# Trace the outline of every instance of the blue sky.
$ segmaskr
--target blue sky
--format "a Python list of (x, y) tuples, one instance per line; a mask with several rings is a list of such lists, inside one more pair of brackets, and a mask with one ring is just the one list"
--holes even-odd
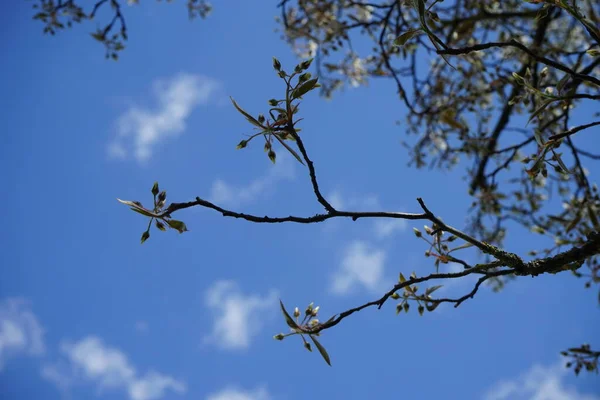
[[(171, 201), (188, 201), (199, 195), (228, 207), (261, 215), (311, 215), (322, 210), (313, 195), (305, 169), (281, 151), (274, 167), (256, 144), (237, 152), (235, 145), (252, 129), (229, 104), (228, 95), (253, 114), (266, 111), (267, 100), (283, 93), (270, 62), (274, 55), (290, 70), (298, 59), (274, 30), (275, 5), (237, 1), (217, 5), (209, 19), (189, 22), (183, 5), (148, 2), (137, 9), (126, 9), (130, 40), (119, 62), (105, 62), (101, 47), (86, 34), (95, 27), (88, 24), (50, 38), (42, 35), (27, 2), (13, 2), (2, 15), (2, 118), (4, 131), (0, 147), (4, 208), (0, 279), (0, 384), (3, 399), (165, 399), (250, 400), (318, 398), (377, 399), (381, 398), (546, 399), (600, 399), (599, 377), (583, 375), (578, 378), (561, 366), (559, 351), (599, 337), (597, 290), (583, 290), (583, 281), (565, 274), (515, 281), (497, 295), (487, 288), (457, 309), (443, 306), (421, 318), (416, 312), (396, 317), (392, 301), (381, 310), (365, 310), (321, 335), (334, 367), (327, 366), (316, 353), (308, 353), (294, 337), (278, 343), (271, 336), (286, 329), (277, 304), (280, 297), (290, 309), (314, 301), (324, 318), (376, 298), (396, 280), (399, 272), (426, 274), (434, 269), (411, 230), (424, 224), (332, 221), (316, 225), (258, 225), (226, 218), (206, 209), (190, 209), (177, 214), (191, 230), (185, 234), (152, 231), (149, 241), (140, 247), (139, 238), (145, 227), (144, 219), (118, 203), (116, 197), (148, 203), (152, 182), (159, 181)], [(451, 172), (408, 169), (406, 152), (400, 145), (402, 108), (388, 80), (338, 93), (332, 102), (309, 94), (301, 107), (304, 141), (317, 168), (322, 190), (331, 200), (344, 208), (420, 212), (415, 197), (423, 197), (430, 208), (452, 225), (463, 227), (469, 202), (461, 168)], [(517, 229), (507, 237), (507, 248), (521, 254), (545, 242)], [(470, 290), (473, 280), (443, 288), (450, 294)], [(582, 146), (594, 143), (581, 135)], [(600, 171), (590, 167), (590, 180)]]

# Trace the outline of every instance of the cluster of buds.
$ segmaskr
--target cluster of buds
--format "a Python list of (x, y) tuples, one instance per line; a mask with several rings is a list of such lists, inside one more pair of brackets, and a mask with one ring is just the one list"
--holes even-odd
[(259, 131), (238, 142), (237, 149), (242, 149), (247, 147), (250, 141), (259, 136), (263, 137), (265, 141), (264, 150), (270, 160), (274, 163), (276, 162), (276, 153), (273, 147), (275, 141), (282, 145), (299, 162), (304, 165), (302, 158), (287, 141), (295, 142), (300, 129), (295, 126), (301, 119), (294, 120), (300, 106), (298, 102), (307, 93), (319, 87), (318, 78), (313, 78), (310, 72), (306, 71), (312, 63), (312, 58), (301, 62), (295, 67), (293, 72), (289, 74), (283, 69), (279, 60), (273, 57), (273, 68), (280, 78), (284, 80), (286, 87), (285, 97), (280, 99), (273, 98), (268, 100), (269, 107), (268, 116), (260, 113), (255, 117), (247, 112), (231, 99), (233, 106)]
[(423, 228), (427, 236), (432, 236), (431, 240), (427, 237), (418, 229), (413, 227), (413, 231), (416, 237), (425, 241), (430, 247), (425, 253), (425, 257), (435, 257), (436, 273), (439, 268), (440, 263), (446, 264), (454, 259), (450, 254), (451, 252), (465, 248), (470, 246), (470, 244), (464, 244), (451, 249), (450, 248), (449, 244), (453, 242), (458, 238), (455, 235), (445, 236), (442, 228), (433, 223), (433, 228), (426, 225)]
[(130, 206), (131, 210), (149, 218), (149, 222), (146, 229), (142, 234), (141, 239), (142, 245), (150, 236), (150, 229), (152, 225), (152, 222), (155, 222), (155, 227), (161, 231), (166, 231), (168, 228), (176, 230), (180, 233), (187, 231), (187, 228), (184, 222), (172, 219), (169, 212), (169, 207), (165, 208), (167, 195), (166, 191), (160, 191), (158, 182), (155, 182), (151, 188), (151, 192), (153, 196), (153, 209), (145, 208), (139, 201), (129, 201), (117, 199), (120, 203)]
[(326, 362), (331, 366), (329, 355), (325, 349), (316, 338), (319, 334), (321, 325), (316, 317), (318, 316), (319, 306), (314, 307), (314, 303), (310, 303), (305, 310), (303, 318), (301, 319), (302, 314), (299, 308), (295, 307), (294, 311), (292, 316), (287, 312), (282, 302), (280, 302), (282, 312), (291, 331), (290, 333), (286, 334), (280, 333), (274, 336), (274, 340), (282, 340), (289, 336), (298, 335), (301, 337), (304, 346), (308, 351), (312, 352), (312, 346), (305, 336), (308, 336)]

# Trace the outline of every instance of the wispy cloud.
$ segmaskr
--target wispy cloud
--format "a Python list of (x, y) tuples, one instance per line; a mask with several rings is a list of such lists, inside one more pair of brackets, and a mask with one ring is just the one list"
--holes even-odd
[(352, 195), (343, 195), (340, 190), (334, 190), (326, 197), (334, 208), (347, 211), (376, 211), (380, 209), (381, 205), (377, 196), (375, 195), (366, 195), (362, 196)]
[(2, 370), (7, 359), (18, 354), (41, 355), (45, 350), (43, 338), (44, 332), (36, 317), (30, 309), (29, 303), (25, 300), (21, 298), (9, 298), (0, 302), (0, 371)]
[(384, 250), (376, 248), (363, 241), (356, 240), (352, 242), (345, 248), (339, 268), (334, 274), (331, 289), (333, 293), (342, 295), (348, 293), (353, 289), (361, 286), (369, 290), (377, 290), (381, 288), (386, 254)]
[(207, 396), (206, 400), (267, 400), (272, 399), (265, 387), (259, 387), (255, 389), (251, 390), (245, 390), (232, 386)]
[(277, 292), (272, 290), (265, 296), (243, 294), (236, 282), (223, 280), (215, 282), (206, 292), (206, 304), (212, 311), (215, 317), (212, 333), (204, 339), (207, 343), (214, 343), (225, 349), (242, 349), (248, 347), (252, 338), (258, 334), (261, 328), (262, 312), (276, 307), (277, 301)]
[(379, 219), (374, 222), (374, 230), (375, 234), (378, 239), (382, 239), (390, 236), (397, 232), (402, 232), (406, 230), (407, 224), (406, 220), (400, 219)]
[(576, 388), (568, 386), (565, 382), (565, 377), (572, 372), (564, 367), (564, 362), (561, 361), (553, 365), (547, 366), (535, 365), (515, 379), (502, 381), (494, 385), (484, 396), (484, 400), (503, 400), (507, 399), (514, 400), (600, 400), (600, 396), (589, 394), (579, 392)]
[(105, 345), (99, 337), (89, 336), (75, 343), (65, 342), (61, 346), (61, 351), (66, 358), (53, 365), (46, 365), (42, 370), (42, 376), (57, 385), (61, 390), (65, 390), (83, 378), (96, 384), (99, 390), (112, 389), (118, 389), (125, 390), (130, 400), (153, 400), (162, 398), (168, 390), (181, 394), (186, 392), (186, 385), (182, 382), (171, 377), (154, 371), (150, 371), (144, 375), (140, 376), (125, 354), (119, 350)]
[[(334, 190), (325, 198), (337, 209), (347, 211), (389, 211), (382, 209), (381, 203), (376, 195), (368, 195), (362, 196), (352, 195), (344, 196), (340, 190)], [(392, 235), (398, 232), (402, 232), (406, 230), (407, 224), (406, 220), (400, 219), (376, 219), (372, 221), (373, 233), (377, 239), (383, 239)]]
[(156, 107), (150, 109), (134, 105), (117, 119), (117, 135), (108, 147), (108, 154), (115, 158), (126, 158), (131, 152), (138, 162), (145, 162), (151, 157), (156, 146), (167, 138), (176, 136), (182, 133), (186, 126), (186, 121), (195, 106), (207, 104), (219, 88), (218, 82), (213, 79), (199, 75), (182, 73), (168, 80), (159, 80), (154, 83), (153, 89)]
[(290, 157), (283, 154), (277, 158), (277, 163), (269, 167), (268, 171), (263, 175), (253, 180), (247, 185), (236, 186), (219, 179), (214, 182), (211, 189), (210, 197), (210, 201), (222, 206), (238, 206), (252, 202), (272, 190), (279, 181), (290, 180), (294, 178), (295, 172), (293, 161)]

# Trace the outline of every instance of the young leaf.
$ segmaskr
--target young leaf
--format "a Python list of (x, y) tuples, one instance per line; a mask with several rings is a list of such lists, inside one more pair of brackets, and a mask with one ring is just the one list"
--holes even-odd
[(426, 307), (429, 312), (433, 311), (438, 307), (440, 303), (436, 302), (432, 302), (434, 303), (426, 303)]
[(166, 228), (163, 223), (157, 220), (156, 221), (156, 226), (159, 230), (164, 231), (166, 231)]
[(450, 109), (448, 109), (443, 112), (442, 112), (440, 120), (446, 124), (456, 129), (460, 130), (464, 130), (466, 129), (465, 125), (464, 125), (456, 120), (456, 112)]
[(176, 220), (168, 220), (167, 222), (170, 227), (177, 230), (180, 233), (182, 233), (188, 230), (184, 222)]
[(411, 39), (417, 35), (423, 33), (421, 29), (413, 29), (402, 34), (396, 38), (393, 42), (393, 46), (400, 47), (405, 45), (407, 41)]
[(463, 249), (468, 248), (474, 246), (474, 245), (470, 243), (466, 243), (464, 244), (459, 246), (448, 251), (448, 254), (454, 251)]
[(123, 204), (130, 206), (132, 210), (146, 216), (151, 217), (158, 217), (158, 215), (146, 209), (138, 202), (128, 201), (122, 200), (117, 198), (118, 201)]
[(526, 126), (538, 115), (550, 104), (556, 100), (552, 99), (546, 101), (533, 112), (527, 122)]
[(246, 117), (246, 119), (254, 125), (260, 128), (265, 129), (265, 127), (261, 124), (253, 117), (241, 108), (235, 101), (231, 96), (230, 99), (235, 108), (242, 114)]
[(282, 301), (280, 299), (280, 305), (282, 312), (284, 315), (287, 325), (291, 328), (295, 330), (300, 330), (300, 328), (296, 323), (293, 318), (289, 315), (284, 306)]
[(571, 173), (567, 167), (564, 163), (561, 158), (561, 153), (557, 153), (552, 150), (553, 154), (554, 154), (554, 158), (557, 162), (562, 171), (566, 174), (570, 174)]
[(309, 80), (304, 83), (299, 87), (292, 92), (292, 96), (293, 98), (297, 98), (301, 97), (305, 94), (316, 87), (314, 86), (317, 84), (318, 78), (314, 78), (314, 79)]
[(303, 161), (294, 149), (293, 149), (286, 143), (276, 134), (272, 136), (274, 136), (293, 156), (303, 165), (304, 165), (304, 162)]
[(154, 217), (157, 215), (149, 211), (142, 208), (137, 208), (131, 207), (130, 209), (145, 216), (150, 217)]
[(435, 291), (444, 286), (442, 285), (435, 285), (437, 286), (433, 286), (426, 289), (425, 294), (427, 296), (431, 294)]
[(330, 358), (326, 350), (320, 343), (313, 335), (309, 335), (309, 336), (326, 362), (327, 362), (327, 364), (331, 366), (331, 363)]

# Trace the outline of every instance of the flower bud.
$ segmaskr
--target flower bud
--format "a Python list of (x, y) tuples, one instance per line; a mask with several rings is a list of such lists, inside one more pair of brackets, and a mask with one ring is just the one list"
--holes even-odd
[(239, 149), (245, 148), (247, 145), (248, 141), (247, 140), (244, 140), (240, 141), (236, 148)]
[(525, 81), (522, 77), (515, 72), (513, 72), (512, 75), (515, 81), (518, 85), (524, 85)]
[(305, 315), (308, 316), (310, 316), (312, 314), (313, 304), (315, 303), (311, 302), (307, 307), (305, 311)]
[(281, 69), (281, 64), (274, 56), (273, 59), (273, 67), (276, 71), (280, 71)]

